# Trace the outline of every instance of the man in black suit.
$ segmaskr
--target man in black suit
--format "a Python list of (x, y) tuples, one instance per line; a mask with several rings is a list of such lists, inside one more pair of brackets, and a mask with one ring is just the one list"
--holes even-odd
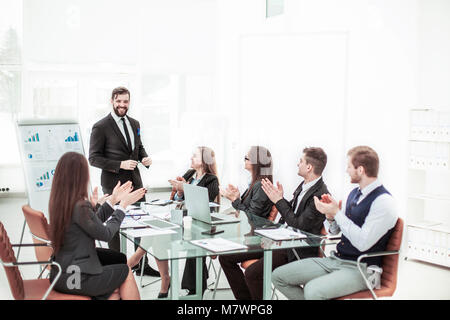
[[(122, 184), (131, 180), (134, 189), (138, 189), (143, 187), (141, 176), (137, 165), (139, 161), (147, 168), (151, 165), (152, 161), (148, 156), (142, 143), (141, 139), (139, 122), (127, 115), (130, 102), (130, 93), (128, 89), (124, 87), (119, 87), (112, 90), (111, 101), (113, 111), (94, 125), (91, 132), (89, 154), (89, 162), (91, 165), (102, 169), (101, 178), (101, 183), (104, 194), (111, 194), (118, 181)], [(118, 232), (108, 244), (110, 248), (120, 252), (120, 241)], [(147, 264), (144, 269), (144, 274), (158, 276), (160, 274), (154, 270)], [(144, 197), (139, 201), (146, 201)]]
[[(275, 205), (281, 217), (279, 223), (285, 223), (289, 226), (311, 233), (319, 235), (325, 218), (317, 211), (314, 201), (314, 196), (320, 197), (328, 192), (328, 190), (321, 176), (327, 161), (327, 157), (324, 151), (320, 148), (304, 148), (303, 155), (298, 164), (298, 175), (305, 179), (298, 187), (293, 195), (293, 199), (289, 202), (283, 198), (283, 190), (282, 185), (277, 182), (277, 188), (266, 178), (261, 181), (263, 191)], [(263, 252), (249, 253), (219, 256), (219, 260), (236, 299), (241, 300), (262, 300), (263, 294)], [(272, 258), (272, 270), (280, 266), (297, 259), (292, 250), (274, 250)], [(296, 250), (298, 256), (302, 259), (308, 257), (314, 257), (318, 255), (318, 247), (304, 247)], [(246, 269), (244, 274), (237, 263), (258, 258), (258, 261), (252, 264)]]

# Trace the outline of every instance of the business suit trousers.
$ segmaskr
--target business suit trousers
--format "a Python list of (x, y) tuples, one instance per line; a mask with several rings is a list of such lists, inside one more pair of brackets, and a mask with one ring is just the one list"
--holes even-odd
[[(219, 256), (219, 261), (226, 276), (236, 300), (262, 300), (263, 296), (263, 267), (264, 265), (263, 252), (259, 252), (255, 253), (245, 253)], [(274, 250), (272, 253), (272, 270), (289, 262), (286, 250)], [(258, 261), (249, 266), (244, 273), (238, 263), (253, 259), (258, 259)]]
[[(288, 299), (299, 300), (323, 300), (336, 298), (367, 289), (366, 285), (362, 277), (357, 268), (355, 261), (339, 259), (333, 255), (326, 258), (312, 258), (304, 259), (292, 262), (275, 269), (272, 275), (272, 281), (276, 289), (285, 295)], [(366, 263), (361, 263), (362, 269), (366, 274)]]
[[(81, 273), (79, 276), (79, 282), (77, 285), (76, 276), (72, 273), (67, 273), (63, 272), (55, 285), (55, 290), (64, 293), (69, 294), (89, 296), (96, 300), (107, 300), (115, 290), (120, 287), (127, 277), (129, 273), (129, 269), (127, 265), (127, 260), (124, 254), (107, 249), (96, 248), (96, 249), (99, 260), (103, 267), (103, 272), (99, 274), (91, 274)], [(50, 280), (52, 283), (57, 274), (57, 268), (52, 267), (50, 274)]]
[[(181, 285), (181, 289), (187, 289), (192, 292), (196, 292), (196, 258), (187, 258), (186, 261), (185, 268), (183, 274)], [(206, 264), (206, 259), (204, 256), (202, 259), (202, 292), (203, 294), (207, 287), (208, 271)]]

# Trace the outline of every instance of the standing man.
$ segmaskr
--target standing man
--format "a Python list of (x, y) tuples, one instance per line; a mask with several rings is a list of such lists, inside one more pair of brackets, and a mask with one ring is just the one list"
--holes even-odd
[[(289, 226), (314, 234), (320, 234), (325, 218), (315, 207), (314, 198), (327, 194), (328, 190), (322, 178), (322, 174), (327, 162), (327, 154), (320, 148), (312, 147), (303, 149), (303, 154), (299, 161), (297, 175), (304, 179), (294, 193), (291, 202), (283, 198), (283, 186), (278, 182), (276, 188), (267, 178), (261, 181), (263, 191), (275, 205), (281, 217), (280, 223), (285, 223)], [(262, 252), (257, 253), (244, 253), (219, 256), (219, 260), (236, 300), (263, 300), (263, 271), (264, 261)], [(272, 269), (296, 260), (296, 256), (291, 249), (285, 250), (273, 250)], [(295, 250), (300, 259), (318, 256), (318, 247), (306, 247)], [(252, 259), (258, 260), (246, 269), (244, 274), (238, 263)]]
[[(278, 268), (273, 272), (272, 281), (276, 288), (280, 291), (289, 299), (303, 299), (314, 300), (331, 299), (367, 289), (366, 285), (356, 265), (356, 261), (360, 255), (373, 252), (384, 251), (398, 219), (393, 198), (378, 179), (379, 159), (377, 154), (372, 148), (365, 146), (359, 146), (351, 149), (348, 153), (347, 173), (349, 174), (352, 183), (358, 183), (357, 187), (350, 192), (345, 206), (328, 195), (324, 196), (321, 201), (317, 196), (314, 200), (317, 210), (326, 216), (325, 227), (332, 235), (342, 231), (341, 241), (337, 245), (336, 252), (332, 251), (330, 256), (325, 258), (310, 258), (290, 263)], [(381, 268), (382, 257), (369, 257), (361, 260), (362, 271), (367, 275), (367, 268), (374, 265)]]
[[(128, 89), (124, 87), (117, 87), (112, 92), (111, 98), (112, 112), (98, 122), (94, 124), (90, 138), (89, 161), (91, 165), (102, 169), (101, 178), (101, 183), (104, 194), (110, 194), (119, 180), (123, 184), (130, 180), (135, 190), (143, 187), (142, 180), (137, 166), (139, 161), (148, 169), (152, 162), (141, 142), (140, 129), (139, 121), (127, 116), (130, 102), (130, 93)], [(108, 244), (110, 248), (120, 252), (120, 240), (118, 232)], [(158, 272), (154, 270), (147, 264), (144, 269), (144, 274), (148, 275), (159, 276)], [(139, 201), (146, 201), (144, 197)]]

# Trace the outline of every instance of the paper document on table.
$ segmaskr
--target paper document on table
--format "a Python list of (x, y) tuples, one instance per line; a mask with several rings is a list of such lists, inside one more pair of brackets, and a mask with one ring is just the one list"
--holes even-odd
[(130, 228), (141, 227), (148, 226), (142, 222), (140, 221), (142, 220), (134, 220), (133, 218), (129, 217), (125, 217), (121, 224), (120, 228), (123, 229)]
[(213, 252), (221, 252), (237, 250), (249, 248), (247, 246), (236, 243), (222, 238), (212, 238), (210, 239), (206, 239), (194, 240), (190, 242), (195, 245), (196, 245)]
[(135, 238), (140, 237), (149, 236), (153, 236), (165, 234), (170, 234), (175, 233), (177, 232), (170, 229), (168, 229), (160, 230), (148, 227), (149, 228), (133, 229), (132, 229), (125, 231), (128, 235)]
[(276, 229), (261, 229), (255, 230), (255, 234), (256, 233), (267, 238), (269, 238), (278, 241), (284, 240), (301, 239), (307, 238), (308, 237), (304, 234), (285, 228), (280, 228)]
[(149, 214), (153, 217), (155, 217), (159, 219), (166, 220), (170, 219), (171, 215), (171, 213), (167, 211), (163, 211), (165, 212), (152, 212)]

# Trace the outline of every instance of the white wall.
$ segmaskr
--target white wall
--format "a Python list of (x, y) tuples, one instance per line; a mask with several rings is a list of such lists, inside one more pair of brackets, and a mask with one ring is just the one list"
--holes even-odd
[[(267, 20), (264, 17), (264, 1), (245, 1), (219, 1), (220, 15), (219, 74), (220, 91), (219, 95), (221, 104), (234, 106), (238, 105), (243, 94), (237, 86), (240, 70), (246, 67), (239, 64), (239, 38), (250, 34), (275, 34), (280, 36), (303, 33), (329, 34), (334, 32), (348, 34), (347, 73), (345, 96), (345, 131), (329, 137), (329, 141), (344, 145), (339, 154), (330, 152), (329, 163), (345, 163), (347, 149), (356, 145), (365, 144), (373, 147), (379, 154), (381, 161), (380, 177), (386, 186), (398, 200), (400, 208), (400, 215), (404, 215), (406, 174), (407, 134), (407, 109), (417, 105), (418, 54), (418, 41), (417, 2), (408, 0), (384, 1), (364, 1), (356, 0), (336, 1), (286, 0), (284, 14)], [(287, 151), (284, 157), (298, 157), (289, 161), (297, 161), (301, 151), (310, 138), (306, 137), (295, 140), (286, 135), (281, 143)], [(283, 182), (292, 187), (299, 182), (295, 168), (284, 168), (279, 168), (279, 174), (284, 178), (290, 176), (291, 180)], [(345, 171), (345, 166), (340, 167), (344, 187), (337, 191), (335, 186), (331, 192), (339, 197), (345, 197), (350, 187)], [(301, 117), (308, 113), (306, 108), (299, 108), (285, 115), (291, 117)], [(292, 91), (291, 96), (284, 96), (284, 100), (295, 99), (296, 92)], [(320, 117), (311, 115), (311, 121), (320, 121)], [(275, 130), (280, 124), (272, 123), (271, 127)], [(240, 137), (234, 136), (235, 145)], [(267, 60), (268, 64), (277, 62)], [(279, 110), (273, 109), (274, 115)], [(327, 172), (328, 175), (339, 174)], [(322, 94), (327, 95), (327, 89)]]
[[(246, 40), (254, 36), (285, 37), (302, 34), (346, 34), (345, 82), (338, 84), (346, 88), (341, 90), (345, 121), (343, 130), (330, 137), (328, 142), (343, 146), (341, 151), (329, 152), (329, 163), (336, 167), (324, 177), (331, 181), (341, 179), (341, 186), (333, 181), (331, 193), (344, 198), (350, 187), (344, 168), (346, 150), (358, 144), (369, 144), (379, 153), (381, 160), (380, 178), (397, 199), (402, 217), (406, 198), (406, 180), (408, 125), (408, 108), (425, 105), (446, 106), (450, 105), (450, 37), (449, 0), (285, 0), (284, 14), (265, 19), (265, 0), (191, 0), (150, 1), (134, 0), (125, 4), (118, 1), (102, 1), (93, 3), (86, 0), (76, 2), (49, 0), (36, 1), (24, 0), (24, 61), (23, 110), (33, 110), (33, 77), (49, 71), (54, 72), (44, 77), (50, 79), (61, 70), (66, 72), (62, 79), (76, 75), (76, 88), (82, 92), (73, 99), (93, 111), (79, 113), (85, 118), (94, 119), (109, 111), (107, 103), (101, 104), (98, 99), (99, 94), (106, 92), (103, 86), (116, 81), (128, 83), (135, 94), (132, 113), (145, 121), (149, 114), (140, 106), (150, 106), (144, 93), (145, 81), (138, 80), (154, 74), (207, 75), (213, 80), (205, 86), (205, 95), (198, 91), (191, 106), (180, 104), (176, 120), (184, 124), (178, 128), (177, 135), (182, 137), (196, 119), (224, 118), (219, 127), (209, 127), (202, 136), (201, 130), (194, 130), (190, 139), (196, 144), (211, 144), (219, 140), (222, 144), (218, 153), (221, 181), (225, 183), (242, 180), (243, 155), (252, 143), (269, 144), (279, 141), (280, 150), (289, 149), (283, 155), (274, 147), (275, 178), (288, 186), (288, 195), (299, 182), (295, 166), (302, 149), (313, 141), (309, 137), (293, 140), (290, 135), (282, 134), (280, 141), (270, 134), (279, 124), (272, 121), (289, 113), (289, 117), (302, 116), (306, 109), (286, 110), (280, 116), (277, 110), (268, 115), (271, 126), (266, 132), (253, 124), (249, 126), (239, 116), (257, 108), (255, 104), (246, 109), (245, 103), (251, 98), (242, 78), (258, 77), (248, 65), (242, 66), (246, 53), (259, 49)], [(283, 101), (300, 101), (294, 87), (290, 96), (287, 81)], [(153, 180), (152, 173), (172, 169), (155, 164), (155, 170), (145, 178)], [(189, 101), (191, 92), (187, 85), (178, 89)], [(277, 61), (266, 61), (275, 72)], [(251, 138), (247, 133), (256, 128), (257, 135)], [(88, 89), (101, 81), (101, 89)], [(180, 170), (184, 163), (178, 162), (176, 170)], [(176, 150), (186, 147), (178, 144)], [(329, 90), (329, 86), (323, 92), (325, 96)], [(97, 97), (93, 103), (89, 97)], [(183, 115), (186, 110), (192, 113)]]

